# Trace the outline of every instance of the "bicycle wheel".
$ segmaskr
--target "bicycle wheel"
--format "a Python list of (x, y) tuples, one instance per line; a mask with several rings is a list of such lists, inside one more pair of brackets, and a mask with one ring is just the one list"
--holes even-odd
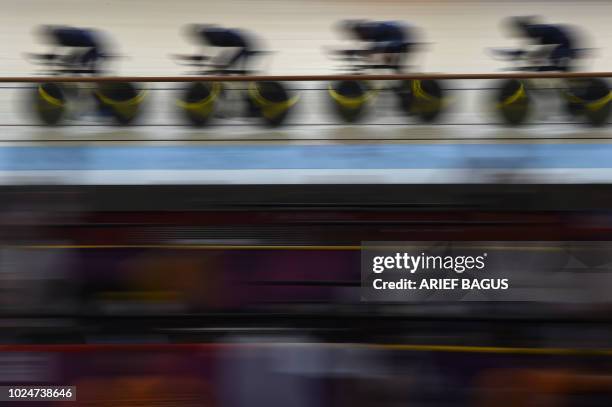
[(505, 123), (512, 126), (518, 126), (524, 124), (527, 120), (530, 114), (531, 106), (531, 101), (524, 81), (513, 79), (507, 79), (502, 84), (496, 93), (493, 102), (497, 112)]
[(569, 112), (575, 116), (582, 115), (587, 123), (595, 127), (600, 127), (607, 124), (612, 110), (612, 94), (606, 81), (599, 78), (587, 78), (583, 79), (577, 79), (568, 81), (568, 89), (563, 95), (566, 101), (566, 105)]
[(249, 105), (249, 110), (253, 113), (259, 115), (265, 124), (271, 127), (277, 127), (283, 124), (286, 120), (293, 107), (297, 102), (298, 96), (291, 96), (283, 84), (279, 82), (271, 81), (259, 82), (250, 83), (247, 96)]
[(375, 92), (367, 82), (359, 81), (340, 81), (329, 85), (328, 92), (331, 98), (332, 107), (332, 111), (344, 121), (351, 123), (361, 120), (365, 115), (368, 106), (375, 96)]
[(400, 82), (400, 86), (396, 89), (400, 110), (410, 115), (414, 115), (421, 121), (425, 123), (433, 123), (439, 119), (444, 107), (444, 92), (438, 80), (408, 80)]
[(99, 103), (99, 109), (103, 112), (108, 112), (113, 118), (118, 125), (128, 125), (133, 123), (141, 113), (144, 99), (147, 91), (137, 89), (134, 84), (126, 82), (120, 82), (118, 83), (100, 83), (94, 94)]
[(191, 125), (197, 127), (201, 127), (207, 125), (213, 116), (220, 96), (223, 88), (221, 83), (215, 82), (196, 82), (188, 84), (184, 91), (184, 95), (177, 101), (179, 107)]
[(62, 85), (58, 83), (42, 83), (36, 87), (32, 96), (32, 103), (34, 107), (34, 112), (37, 118), (44, 124), (53, 126), (54, 125), (59, 125), (64, 118), (67, 111), (66, 97), (66, 93)]

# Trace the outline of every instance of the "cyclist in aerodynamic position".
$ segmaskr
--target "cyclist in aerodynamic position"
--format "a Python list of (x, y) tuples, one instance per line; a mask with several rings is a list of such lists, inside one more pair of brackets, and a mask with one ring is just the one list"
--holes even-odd
[(406, 58), (411, 52), (415, 43), (414, 38), (414, 29), (403, 23), (394, 21), (347, 20), (341, 23), (341, 29), (352, 38), (357, 40), (366, 44), (365, 49), (347, 51), (346, 52), (370, 58), (379, 64), (400, 73), (403, 70)]
[[(221, 52), (213, 58), (210, 64), (220, 70), (233, 70), (240, 66), (242, 71), (247, 71), (250, 57), (255, 54), (254, 43), (253, 36), (242, 30), (237, 29), (220, 27), (215, 25), (203, 24), (193, 24), (188, 27), (188, 33), (193, 40), (200, 45), (209, 47), (229, 49), (227, 52)], [(200, 58), (209, 58), (204, 55)]]
[(569, 27), (561, 25), (541, 23), (537, 17), (512, 17), (505, 21), (512, 32), (522, 38), (527, 40), (530, 43), (528, 49), (515, 51), (517, 58), (522, 57), (534, 61), (539, 61), (537, 68), (540, 71), (567, 71), (571, 69), (572, 63), (579, 55), (576, 49), (576, 38), (574, 33)]
[(106, 46), (100, 33), (94, 29), (63, 26), (43, 26), (41, 31), (51, 45), (56, 48), (56, 52), (48, 55), (48, 58), (64, 68), (75, 72), (97, 74), (101, 72), (100, 62), (106, 55)]

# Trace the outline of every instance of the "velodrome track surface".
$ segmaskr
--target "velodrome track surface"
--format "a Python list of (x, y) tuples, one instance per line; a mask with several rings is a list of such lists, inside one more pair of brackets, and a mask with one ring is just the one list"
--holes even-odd
[(173, 103), (178, 85), (158, 85), (150, 91), (147, 112), (139, 124), (126, 128), (111, 126), (95, 117), (87, 117), (60, 127), (50, 128), (38, 125), (27, 113), (27, 93), (33, 89), (6, 87), (0, 90), (0, 158), (0, 183), (92, 183), (96, 184), (139, 183), (397, 183), (490, 182), (503, 180), (513, 182), (609, 182), (612, 178), (612, 128), (593, 129), (578, 123), (571, 123), (550, 109), (542, 109), (529, 126), (513, 130), (500, 125), (485, 107), (487, 88), (465, 88), (465, 82), (448, 86), (452, 89), (452, 109), (438, 125), (422, 125), (395, 112), (392, 98), (382, 96), (369, 116), (360, 125), (343, 125), (327, 112), (327, 99), (322, 84), (302, 85), (301, 100), (289, 125), (280, 129), (265, 129), (251, 119), (237, 118), (218, 119), (216, 125), (203, 129), (193, 129), (182, 125)]
[(438, 125), (423, 125), (397, 113), (392, 95), (381, 95), (368, 116), (359, 125), (343, 125), (329, 113), (324, 83), (299, 83), (294, 85), (301, 98), (289, 125), (280, 129), (265, 129), (251, 119), (237, 118), (218, 119), (215, 125), (204, 129), (193, 129), (182, 125), (173, 100), (181, 89), (181, 84), (152, 84), (145, 116), (129, 129), (111, 126), (92, 116), (54, 128), (40, 126), (27, 112), (29, 86), (20, 85), (0, 87), (0, 160), (0, 183), (34, 183), (136, 184), (145, 183), (377, 183), (512, 182), (609, 182), (612, 178), (612, 128), (593, 129), (578, 123), (571, 123), (558, 113), (558, 106), (541, 106), (531, 125), (516, 130), (499, 125), (487, 107), (491, 81), (452, 81), (445, 84), (451, 99), (450, 111)]
[[(489, 81), (453, 81), (444, 84), (452, 91), (451, 111), (438, 126), (424, 126), (393, 112), (392, 102), (380, 100), (370, 116), (357, 126), (340, 125), (329, 113), (324, 94), (325, 83), (292, 83), (302, 96), (289, 126), (278, 130), (264, 129), (245, 119), (225, 119), (209, 129), (199, 130), (182, 127), (173, 103), (179, 84), (155, 84), (149, 95), (149, 105), (140, 125), (128, 128), (108, 127), (93, 117), (58, 128), (39, 127), (26, 113), (28, 105), (24, 84), (4, 84), (0, 89), (0, 183), (303, 183), (488, 182), (499, 179), (524, 182), (607, 182), (611, 181), (612, 129), (591, 129), (569, 122), (552, 111), (540, 110), (532, 125), (517, 130), (494, 125), (497, 120), (486, 111), (486, 90), (494, 85)], [(120, 61), (117, 73), (128, 75), (179, 75), (182, 69), (171, 62), (167, 55), (192, 50), (178, 30), (182, 25), (195, 22), (212, 22), (251, 29), (266, 39), (266, 48), (277, 51), (266, 72), (277, 74), (319, 74), (335, 72), (321, 49), (339, 44), (333, 23), (343, 18), (406, 19), (422, 27), (431, 48), (418, 62), (428, 72), (492, 72), (502, 67), (483, 52), (486, 47), (511, 45), (500, 30), (499, 19), (512, 14), (542, 14), (552, 21), (568, 22), (588, 28), (590, 46), (601, 48), (588, 70), (612, 70), (612, 53), (605, 46), (612, 35), (608, 21), (612, 3), (599, 1), (572, 2), (432, 1), (267, 1), (247, 2), (232, 0), (223, 3), (189, 0), (174, 4), (163, 1), (107, 1), (59, 0), (52, 3), (41, 0), (8, 0), (12, 13), (4, 16), (3, 71), (8, 76), (34, 72), (23, 59), (23, 51), (39, 51), (30, 28), (48, 22), (100, 27), (112, 33), (126, 59)]]
[(612, 144), (501, 144), (389, 145), (360, 144), (331, 146), (293, 145), (262, 146), (249, 144), (237, 146), (187, 145), (141, 146), (22, 146), (0, 147), (0, 182), (7, 184), (70, 183), (84, 184), (213, 183), (253, 184), (262, 183), (411, 183), (532, 182), (536, 183), (601, 182), (608, 183), (612, 178), (611, 160)]

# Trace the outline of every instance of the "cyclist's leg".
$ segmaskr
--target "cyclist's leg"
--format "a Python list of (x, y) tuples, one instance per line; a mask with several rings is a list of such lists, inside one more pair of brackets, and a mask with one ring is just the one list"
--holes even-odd
[(214, 63), (217, 67), (221, 69), (228, 70), (234, 68), (237, 63), (244, 57), (245, 52), (244, 48), (239, 48), (238, 50), (234, 49), (227, 50), (220, 53), (214, 58)]
[(233, 57), (230, 62), (230, 66), (231, 65), (237, 66), (240, 62), (241, 66), (241, 69), (246, 71), (248, 66), (248, 61), (250, 57), (251, 54), (249, 49), (246, 46), (241, 48), (237, 51)]
[(100, 54), (96, 48), (90, 48), (84, 52), (81, 56), (80, 61), (81, 66), (82, 65), (83, 69), (91, 70), (91, 73), (94, 74), (98, 73), (99, 68), (98, 63), (100, 58)]
[(406, 63), (411, 52), (413, 47), (413, 45), (409, 43), (402, 43), (398, 45), (397, 49), (397, 54), (396, 69), (399, 74), (404, 71), (406, 67)]
[(406, 47), (404, 43), (397, 41), (398, 42), (392, 41), (394, 42), (388, 42), (384, 44), (381, 50), (385, 56), (385, 62), (389, 67), (397, 72), (401, 72), (403, 67), (406, 55)]
[(572, 50), (566, 47), (559, 46), (554, 49), (551, 53), (550, 58), (551, 66), (557, 69), (554, 70), (566, 71), (570, 71), (571, 60), (573, 55)]

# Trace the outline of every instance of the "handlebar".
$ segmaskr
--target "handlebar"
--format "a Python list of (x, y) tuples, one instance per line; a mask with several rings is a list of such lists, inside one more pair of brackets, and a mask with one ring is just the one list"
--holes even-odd
[(513, 65), (502, 69), (504, 71), (549, 72), (557, 71), (569, 67), (573, 69), (584, 69), (579, 67), (578, 59), (592, 57), (595, 53), (597, 49), (593, 48), (578, 48), (572, 49), (565, 61), (560, 62), (554, 58), (555, 45), (543, 45), (532, 50), (524, 49), (492, 48), (487, 48), (488, 54), (497, 60), (509, 61)]
[(377, 64), (369, 63), (367, 56), (371, 54), (368, 50), (328, 50), (328, 55), (330, 55), (330, 59), (343, 62), (343, 66), (338, 67), (339, 70), (344, 71), (350, 71), (356, 73), (365, 73), (370, 70), (376, 70), (389, 69), (392, 67), (387, 64)]
[[(255, 70), (239, 69), (228, 69), (213, 62), (213, 58), (209, 56), (200, 55), (171, 54), (170, 58), (174, 60), (178, 65), (198, 68), (202, 70), (197, 72), (212, 75), (246, 75), (253, 74)], [(247, 52), (249, 56), (272, 54), (275, 52), (274, 51), (260, 50), (252, 50)]]
[(499, 48), (488, 48), (487, 51), (492, 58), (498, 60), (510, 61), (523, 60), (527, 59), (527, 51), (521, 49)]
[[(27, 53), (23, 55), (26, 60), (35, 65), (43, 66), (53, 68), (58, 72), (69, 73), (92, 73), (92, 70), (78, 68), (78, 64), (71, 60), (69, 55), (46, 53)], [(127, 56), (116, 54), (101, 54), (99, 59), (106, 59), (106, 60), (127, 58)]]
[[(544, 58), (547, 58), (554, 48), (554, 45), (548, 48), (549, 54), (545, 53), (546, 49), (533, 52), (521, 49), (499, 48), (488, 48), (487, 50), (493, 59), (516, 62), (523, 61), (533, 61)], [(594, 48), (576, 48), (571, 50), (573, 54), (573, 58), (583, 58), (591, 56), (598, 50)]]
[[(393, 64), (375, 63), (368, 57), (375, 55), (385, 54), (385, 52), (368, 48), (356, 49), (336, 49), (327, 47), (323, 50), (331, 60), (339, 61), (343, 64), (336, 69), (343, 71), (348, 71), (356, 74), (363, 73), (374, 70), (397, 70), (399, 67)], [(421, 42), (406, 42), (406, 54), (412, 54), (416, 51), (422, 51), (433, 43)], [(407, 69), (407, 66), (402, 67)]]

